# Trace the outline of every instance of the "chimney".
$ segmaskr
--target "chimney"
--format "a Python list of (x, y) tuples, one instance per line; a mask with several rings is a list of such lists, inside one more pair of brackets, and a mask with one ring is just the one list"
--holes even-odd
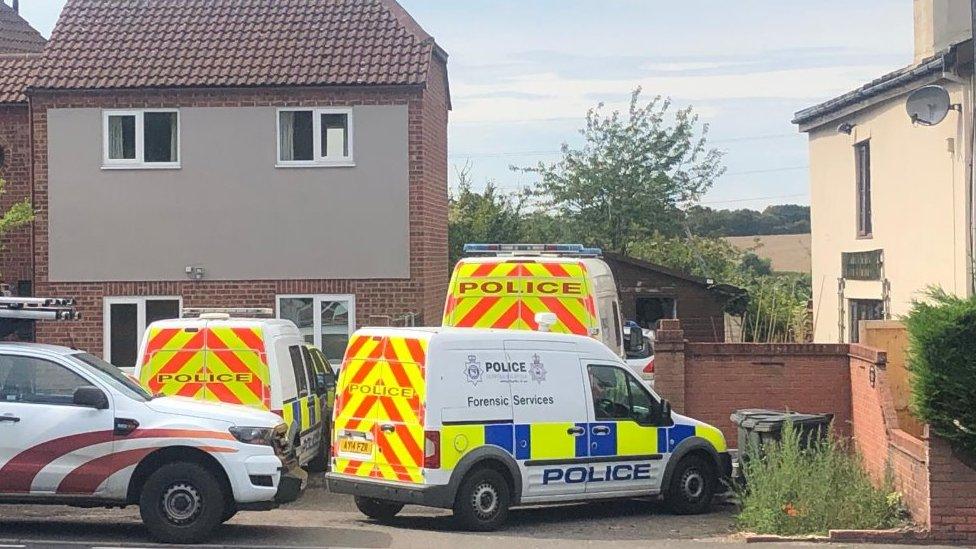
[(915, 62), (932, 56), (950, 46), (972, 38), (972, 19), (970, 2), (959, 0), (914, 0), (914, 28)]

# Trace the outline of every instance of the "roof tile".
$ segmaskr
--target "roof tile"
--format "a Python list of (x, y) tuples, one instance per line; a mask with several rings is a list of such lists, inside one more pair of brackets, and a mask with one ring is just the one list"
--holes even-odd
[(37, 54), (1, 54), (0, 59), (0, 104), (13, 103), (25, 103), (27, 99), (24, 93), (37, 62), (41, 57)]
[(435, 46), (433, 39), (393, 0), (68, 0), (38, 68), (33, 88), (68, 89), (320, 85), (354, 85), (366, 82), (377, 85), (412, 85), (424, 83)]
[(42, 51), (46, 42), (42, 35), (36, 30), (13, 9), (0, 0), (0, 54), (15, 53), (36, 53)]

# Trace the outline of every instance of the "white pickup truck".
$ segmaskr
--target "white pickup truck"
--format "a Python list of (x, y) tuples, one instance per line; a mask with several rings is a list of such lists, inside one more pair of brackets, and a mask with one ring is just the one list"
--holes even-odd
[(215, 404), (175, 397), (154, 397), (116, 368), (89, 353), (62, 347), (28, 344), (0, 343), (0, 504), (55, 504), (90, 507), (138, 505), (144, 522), (154, 539), (172, 543), (195, 543), (203, 540), (239, 510), (266, 510), (299, 498), (308, 477), (297, 465), (283, 420), (274, 414), (226, 404)]

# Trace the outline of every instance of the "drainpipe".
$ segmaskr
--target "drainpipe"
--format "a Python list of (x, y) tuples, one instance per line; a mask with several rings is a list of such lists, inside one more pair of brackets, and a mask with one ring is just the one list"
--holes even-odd
[(12, 8), (13, 8), (15, 12), (19, 14), (19, 0), (13, 0), (12, 4)]
[(976, 0), (971, 0), (971, 30), (970, 34), (973, 51), (973, 71), (970, 84), (970, 140), (968, 145), (970, 154), (967, 196), (968, 206), (968, 248), (970, 280), (968, 286), (969, 296), (976, 296), (976, 196), (973, 195), (976, 191)]

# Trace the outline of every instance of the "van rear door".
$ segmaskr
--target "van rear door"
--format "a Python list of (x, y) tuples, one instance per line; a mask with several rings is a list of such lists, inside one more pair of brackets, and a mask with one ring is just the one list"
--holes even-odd
[(199, 398), (203, 397), (206, 373), (204, 352), (206, 340), (206, 330), (198, 326), (177, 327), (153, 325), (147, 331), (143, 355), (138, 370), (139, 381), (154, 394)]
[(364, 477), (374, 477), (376, 451), (375, 428), (378, 414), (373, 388), (383, 384), (384, 374), (381, 365), (385, 342), (383, 337), (355, 334), (349, 343), (340, 373), (336, 396), (333, 438), (334, 470), (339, 473)]
[(206, 380), (203, 398), (212, 401), (243, 405), (266, 410), (270, 409), (270, 383), (262, 329), (245, 326), (230, 326), (212, 322), (206, 327)]

